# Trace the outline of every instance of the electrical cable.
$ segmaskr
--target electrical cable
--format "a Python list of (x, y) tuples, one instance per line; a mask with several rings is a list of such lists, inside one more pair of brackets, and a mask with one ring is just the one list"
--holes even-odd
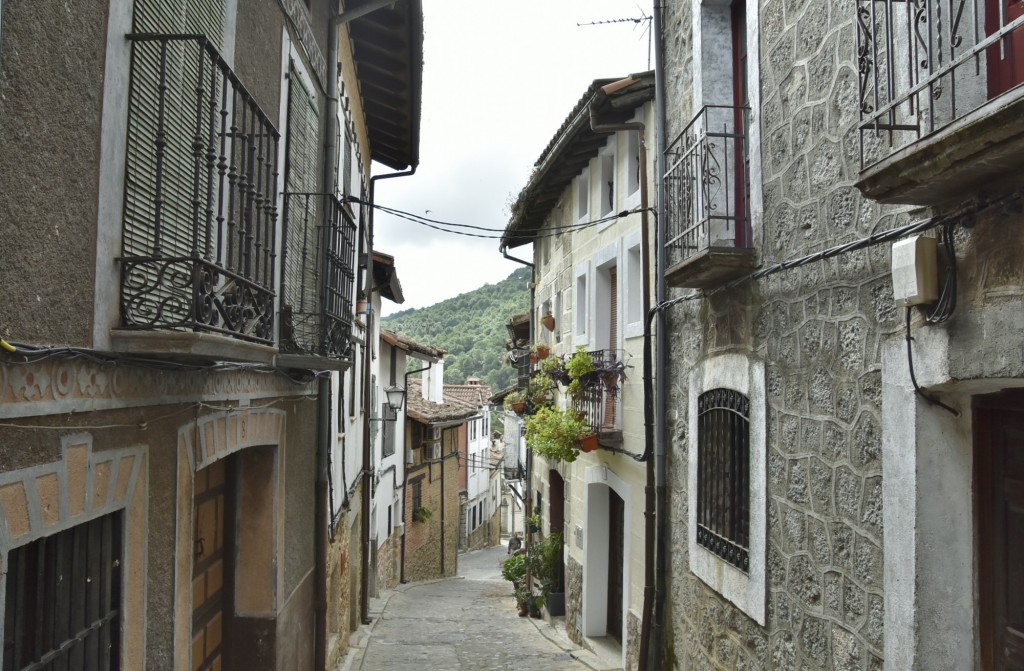
[[(376, 209), (387, 214), (439, 231), (461, 236), (489, 239), (505, 239), (505, 230), (444, 221), (430, 218), (377, 204), (364, 201), (354, 196), (348, 196), (345, 200)], [(543, 233), (537, 232), (530, 234), (531, 238), (555, 237), (565, 232), (577, 231), (606, 223), (640, 212), (640, 207), (629, 210), (625, 210), (602, 218), (581, 223), (564, 226), (547, 227)], [(456, 228), (482, 231), (487, 234), (480, 234), (451, 230), (449, 228)]]
[(938, 301), (925, 317), (927, 324), (937, 324), (945, 322), (953, 316), (957, 303), (957, 263), (953, 232), (955, 226), (954, 222), (947, 222), (943, 227), (940, 242), (945, 252), (947, 268), (945, 280)]
[(934, 405), (942, 408), (953, 414), (956, 417), (960, 417), (961, 413), (954, 408), (944, 403), (922, 389), (917, 382), (913, 364), (913, 357), (912, 344), (913, 338), (911, 334), (911, 308), (907, 307), (905, 311), (906, 337), (907, 346), (908, 364), (911, 382), (916, 394), (926, 401), (930, 405)]

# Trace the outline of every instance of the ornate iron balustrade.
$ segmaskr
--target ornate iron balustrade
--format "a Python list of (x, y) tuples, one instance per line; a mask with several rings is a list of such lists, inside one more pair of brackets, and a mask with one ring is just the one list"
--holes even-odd
[(664, 180), (666, 192), (666, 246), (668, 267), (678, 264), (704, 250), (749, 248), (751, 237), (750, 232), (746, 130), (747, 108), (723, 106), (704, 106), (666, 150), (667, 169)]
[(988, 101), (1024, 81), (1024, 17), (1018, 4), (1013, 11), (1001, 0), (857, 0), (861, 168), (868, 168), (903, 148), (949, 126)]
[(195, 331), (220, 334), (255, 343), (272, 344), (274, 339), (275, 256), (278, 131), (213, 46), (204, 36), (134, 34), (127, 37), (133, 42), (121, 266), (121, 326), (126, 329)]
[[(314, 193), (285, 193), (284, 200), (281, 301), (281, 328), (280, 347), (283, 352), (343, 359), (349, 357), (354, 316), (353, 306), (356, 264), (357, 225), (350, 211), (334, 196)], [(327, 226), (322, 214), (325, 204), (327, 208)]]
[[(618, 399), (619, 389), (619, 379), (606, 381), (597, 375), (590, 383), (582, 385), (580, 391), (574, 398), (573, 405), (576, 411), (584, 414), (585, 420), (594, 432), (600, 434), (620, 429)], [(616, 350), (598, 350), (589, 352), (599, 370), (607, 368), (620, 360), (620, 352)]]

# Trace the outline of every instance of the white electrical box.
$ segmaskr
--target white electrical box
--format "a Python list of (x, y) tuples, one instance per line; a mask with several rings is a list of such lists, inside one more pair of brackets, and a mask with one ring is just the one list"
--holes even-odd
[(937, 246), (936, 238), (920, 235), (896, 242), (892, 247), (892, 279), (894, 298), (898, 306), (905, 307), (936, 302), (938, 298)]

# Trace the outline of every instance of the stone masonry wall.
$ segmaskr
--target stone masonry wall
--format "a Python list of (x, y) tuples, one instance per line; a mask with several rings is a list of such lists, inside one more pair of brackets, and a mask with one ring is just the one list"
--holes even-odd
[[(882, 663), (883, 588), (880, 353), (882, 341), (900, 331), (900, 317), (891, 298), (887, 244), (770, 276), (720, 294), (684, 303), (669, 310), (671, 538), (668, 658), (675, 669), (881, 669)], [(760, 88), (761, 109), (752, 110), (761, 132), (761, 173), (750, 176), (763, 185), (763, 221), (753, 232), (759, 262), (764, 266), (907, 223), (907, 215), (864, 200), (853, 185), (858, 173), (858, 103), (853, 4), (839, 0), (768, 0), (760, 6), (760, 65), (750, 69)], [(690, 573), (687, 552), (688, 375), (695, 363), (727, 350), (765, 361), (768, 470), (767, 625), (763, 628)], [(665, 16), (669, 142), (697, 112), (690, 108), (693, 84), (690, 3), (670, 3)]]
[(570, 555), (565, 570), (566, 591), (565, 595), (566, 605), (565, 624), (566, 632), (571, 640), (578, 645), (583, 645), (582, 626), (582, 582), (583, 578), (582, 565)]

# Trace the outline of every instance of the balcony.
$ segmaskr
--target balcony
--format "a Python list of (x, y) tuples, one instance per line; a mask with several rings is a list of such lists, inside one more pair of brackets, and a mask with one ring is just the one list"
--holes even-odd
[[(336, 361), (335, 367), (347, 367), (351, 354), (351, 337), (354, 318), (353, 305), (355, 277), (357, 227), (351, 211), (334, 196), (314, 193), (285, 193), (284, 198), (280, 343), (281, 354), (277, 358), (278, 364), (299, 367), (310, 365), (330, 365), (328, 361), (305, 360), (310, 358)], [(324, 206), (328, 209), (326, 220), (322, 213)]]
[(600, 371), (614, 370), (617, 363), (621, 361), (620, 350), (596, 350), (588, 353), (593, 359), (599, 373), (591, 380), (581, 386), (580, 392), (576, 394), (573, 404), (575, 410), (584, 414), (586, 422), (598, 436), (599, 444), (603, 446), (621, 447), (622, 442), (620, 393), (621, 389), (621, 380), (618, 375), (602, 375)]
[(666, 150), (666, 172), (664, 180), (666, 195), (666, 280), (670, 286), (706, 289), (715, 287), (751, 271), (756, 263), (751, 243), (748, 169), (746, 145), (747, 108), (721, 106), (705, 106)]
[(1024, 31), (1024, 5), (1004, 0), (914, 0), (857, 0), (857, 11), (860, 82), (860, 189), (866, 197), (885, 203), (903, 203), (927, 206), (962, 200), (964, 194), (1015, 176), (1024, 165), (1024, 127), (1020, 122), (1024, 107)]
[(270, 362), (274, 353), (278, 132), (213, 46), (202, 36), (128, 35), (133, 44), (129, 109), (120, 291), (120, 328), (113, 333), (116, 350)]

